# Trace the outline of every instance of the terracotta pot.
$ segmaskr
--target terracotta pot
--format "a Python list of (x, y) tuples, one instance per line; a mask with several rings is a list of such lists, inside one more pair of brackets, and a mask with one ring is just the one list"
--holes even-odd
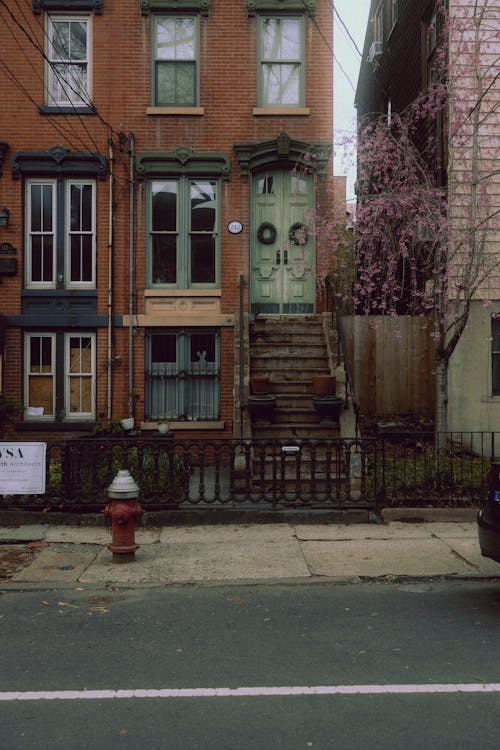
[(250, 378), (250, 390), (253, 395), (264, 395), (270, 393), (270, 380), (269, 376), (265, 375), (252, 375)]
[(336, 393), (336, 379), (334, 375), (317, 375), (312, 377), (312, 386), (314, 395), (323, 396), (334, 396)]

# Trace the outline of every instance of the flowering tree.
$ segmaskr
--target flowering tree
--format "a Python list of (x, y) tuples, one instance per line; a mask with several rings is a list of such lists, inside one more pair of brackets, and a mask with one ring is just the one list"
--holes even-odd
[(356, 215), (356, 281), (338, 293), (343, 299), (352, 301), (358, 314), (432, 316), (434, 321), (436, 392), (435, 430), (438, 437), (447, 431), (448, 364), (467, 324), (472, 300), (481, 299), (486, 303), (499, 291), (499, 181), (500, 169), (498, 139), (500, 132), (500, 10), (497, 0), (450, 0), (448, 12), (439, 3), (441, 40), (435, 54), (432, 80), (428, 88), (404, 112), (371, 119), (361, 125), (358, 135), (358, 205)]

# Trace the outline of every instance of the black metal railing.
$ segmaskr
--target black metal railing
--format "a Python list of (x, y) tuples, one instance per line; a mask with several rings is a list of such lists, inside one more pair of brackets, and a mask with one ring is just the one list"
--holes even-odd
[(421, 432), (386, 434), (369, 438), (298, 439), (202, 439), (178, 440), (169, 436), (142, 437), (100, 436), (47, 443), (46, 492), (42, 495), (0, 496), (0, 508), (11, 507), (84, 512), (102, 509), (108, 500), (107, 489), (119, 469), (127, 468), (139, 484), (140, 501), (146, 509), (168, 509), (228, 507), (245, 509), (258, 507), (317, 509), (378, 508), (386, 506), (425, 505), (467, 507), (480, 505), (485, 497), (490, 464), (500, 456), (499, 433), (451, 433), (447, 435), (447, 451), (442, 455), (434, 450), (434, 434)]
[(346, 336), (340, 313), (335, 298), (334, 284), (330, 276), (327, 275), (324, 280), (325, 300), (325, 311), (330, 312), (331, 316), (330, 325), (332, 330), (337, 330), (337, 365), (342, 364), (345, 372), (345, 378), (346, 400), (350, 399), (355, 416), (356, 422), (356, 433), (358, 428), (359, 416), (359, 406), (356, 399), (353, 376), (351, 368)]

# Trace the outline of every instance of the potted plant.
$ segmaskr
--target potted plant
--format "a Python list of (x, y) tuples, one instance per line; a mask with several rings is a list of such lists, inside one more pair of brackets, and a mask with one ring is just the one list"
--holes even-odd
[(170, 431), (170, 426), (169, 422), (163, 419), (162, 419), (157, 422), (158, 433), (162, 434), (166, 434)]

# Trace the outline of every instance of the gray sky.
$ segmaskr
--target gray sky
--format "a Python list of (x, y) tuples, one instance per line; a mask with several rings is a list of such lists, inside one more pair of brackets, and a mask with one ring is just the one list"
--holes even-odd
[[(344, 29), (335, 14), (334, 54), (336, 58), (349, 77), (351, 84), (337, 62), (334, 65), (334, 126), (336, 132), (349, 130), (355, 132), (354, 92), (352, 87), (356, 88), (360, 61), (360, 57)], [(370, 0), (334, 0), (335, 7), (360, 50), (362, 49), (369, 14)], [(337, 153), (335, 160), (335, 174), (342, 175), (347, 175), (347, 198), (352, 200), (354, 196), (354, 187), (355, 173), (354, 166), (341, 153)]]

